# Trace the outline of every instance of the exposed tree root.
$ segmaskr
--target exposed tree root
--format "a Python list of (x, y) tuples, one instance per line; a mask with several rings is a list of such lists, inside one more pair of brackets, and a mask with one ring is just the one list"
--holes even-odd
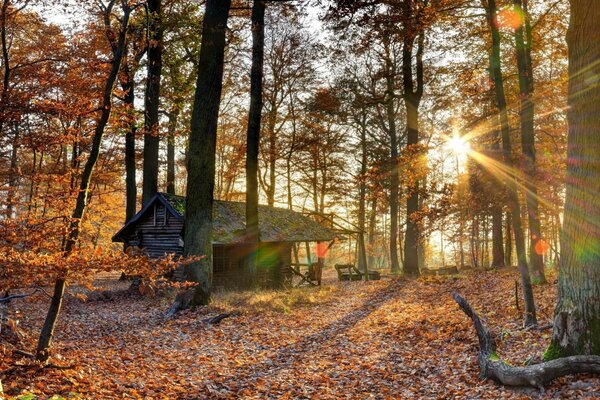
[(453, 292), (453, 297), (461, 309), (473, 322), (478, 338), (480, 347), (478, 357), (481, 378), (493, 380), (507, 386), (525, 386), (538, 388), (543, 391), (545, 385), (555, 379), (563, 376), (580, 373), (600, 374), (600, 356), (573, 356), (561, 358), (538, 364), (522, 367), (511, 366), (501, 360), (496, 353), (496, 342), (484, 321), (482, 321), (478, 315), (467, 301), (455, 292)]

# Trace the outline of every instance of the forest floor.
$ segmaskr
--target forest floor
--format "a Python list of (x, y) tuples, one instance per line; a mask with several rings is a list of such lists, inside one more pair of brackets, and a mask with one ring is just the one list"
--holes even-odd
[[(531, 357), (540, 358), (549, 341), (551, 330), (522, 330), (520, 313), (515, 306), (515, 269), (507, 269), (495, 272), (473, 272), (452, 277), (422, 278), (417, 280), (389, 279), (367, 282), (336, 282), (331, 272), (323, 287), (294, 289), (286, 292), (219, 293), (212, 306), (184, 312), (169, 320), (163, 317), (172, 299), (166, 296), (125, 295), (126, 283), (103, 279), (97, 282), (98, 290), (109, 290), (103, 295), (92, 295), (85, 301), (72, 294), (67, 295), (55, 339), (53, 363), (64, 365), (73, 364), (73, 369), (42, 369), (13, 354), (14, 348), (32, 350), (47, 307), (47, 298), (37, 297), (13, 303), (11, 313), (19, 311), (20, 341), (2, 339), (0, 343), (0, 376), (7, 397), (30, 392), (29, 399), (60, 395), (66, 398), (104, 399), (123, 398), (163, 399), (246, 398), (356, 399), (360, 398), (399, 399), (600, 398), (600, 379), (583, 376), (562, 378), (554, 382), (543, 394), (534, 389), (509, 389), (478, 379), (477, 342), (471, 323), (454, 302), (450, 294), (453, 289), (466, 297), (499, 335), (499, 355), (515, 366)], [(548, 284), (535, 287), (541, 325), (549, 324), (556, 294), (556, 285)], [(232, 311), (236, 313), (217, 325), (208, 324), (205, 320), (220, 313)]]

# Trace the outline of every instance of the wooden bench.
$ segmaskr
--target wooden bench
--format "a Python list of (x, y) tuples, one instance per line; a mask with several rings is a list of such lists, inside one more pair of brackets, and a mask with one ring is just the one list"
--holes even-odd
[(422, 269), (422, 274), (426, 276), (431, 276), (450, 275), (454, 275), (459, 273), (457, 266), (453, 265), (449, 266), (447, 266), (435, 269), (431, 269), (425, 268)]
[[(335, 268), (338, 274), (338, 279), (341, 281), (356, 281), (364, 279), (364, 273), (359, 270), (355, 265), (351, 264), (336, 264)], [(369, 280), (381, 280), (381, 275), (379, 271), (368, 271)]]
[(353, 264), (335, 264), (335, 268), (338, 274), (338, 279), (341, 281), (358, 281), (363, 279), (363, 273), (356, 268)]

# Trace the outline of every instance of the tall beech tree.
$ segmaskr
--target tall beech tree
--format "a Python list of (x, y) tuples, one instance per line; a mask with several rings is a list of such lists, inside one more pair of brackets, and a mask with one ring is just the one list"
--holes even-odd
[[(126, 46), (127, 29), (132, 8), (127, 0), (121, 0), (122, 14), (118, 30), (116, 34), (110, 24), (106, 28), (106, 35), (110, 43), (115, 46), (111, 69), (106, 79), (101, 100), (98, 108), (100, 112), (94, 128), (90, 153), (85, 163), (81, 177), (75, 207), (71, 215), (69, 230), (64, 241), (64, 255), (69, 256), (76, 247), (81, 231), (81, 223), (84, 216), (89, 198), (91, 179), (100, 154), (102, 139), (111, 114), (113, 90), (117, 80)], [(48, 361), (50, 354), (50, 348), (56, 323), (61, 310), (63, 297), (67, 281), (67, 275), (62, 275), (55, 281), (53, 295), (45, 321), (41, 331), (36, 350), (36, 359), (43, 362)], [(112, 0), (102, 6), (104, 15), (111, 16), (116, 0)]]
[(194, 288), (180, 294), (171, 308), (170, 313), (196, 305), (209, 304), (212, 279), (212, 249), (213, 201), (215, 181), (215, 158), (217, 129), (223, 82), (224, 58), (226, 36), (231, 0), (207, 0), (203, 24), (201, 45), (189, 141), (187, 167), (186, 215), (184, 229), (184, 255), (202, 257), (184, 267), (186, 280), (197, 284)]
[(519, 79), (520, 107), (521, 144), (525, 162), (525, 171), (528, 178), (525, 183), (529, 230), (530, 237), (529, 244), (529, 260), (532, 271), (540, 282), (545, 282), (543, 256), (537, 245), (542, 239), (539, 212), (539, 205), (537, 185), (534, 121), (535, 105), (532, 97), (534, 88), (532, 57), (531, 58), (532, 30), (528, 7), (528, 0), (514, 0), (515, 12), (521, 12), (523, 19), (514, 32), (518, 73)]
[(160, 90), (162, 67), (162, 45), (163, 29), (161, 19), (161, 0), (147, 0), (148, 23), (147, 32), (148, 45), (147, 56), (147, 75), (145, 97), (144, 140), (143, 181), (142, 203), (145, 203), (153, 197), (158, 190), (159, 152), (160, 139), (159, 130), (159, 114)]
[(246, 261), (246, 279), (248, 286), (252, 286), (256, 270), (256, 259), (260, 238), (258, 212), (258, 161), (260, 141), (261, 118), (263, 105), (263, 76), (265, 29), (265, 12), (266, 4), (265, 0), (254, 0), (251, 17), (252, 29), (252, 61), (250, 83), (250, 103), (247, 132), (246, 161), (246, 239), (250, 245), (250, 255)]
[(598, 79), (600, 74), (600, 4), (594, 0), (571, 0), (571, 18), (567, 36), (569, 64), (568, 115), (569, 128), (568, 133), (567, 180), (563, 228), (561, 235), (561, 249), (558, 280), (559, 292), (555, 311), (552, 343), (546, 355), (548, 359), (575, 354), (600, 355), (600, 158), (600, 83)]
[[(406, 112), (407, 142), (407, 150), (414, 155), (413, 161), (418, 164), (421, 152), (419, 148), (419, 108), (423, 94), (424, 85), (423, 56), (425, 39), (423, 15), (426, 11), (428, 0), (422, 1), (413, 0), (402, 3), (402, 19), (404, 27), (402, 57), (403, 95)], [(415, 179), (413, 184), (408, 189), (406, 227), (404, 246), (404, 257), (403, 272), (409, 276), (419, 276), (419, 245), (420, 235), (419, 222), (417, 218), (420, 207), (419, 194), (419, 180)], [(413, 55), (416, 43), (415, 64), (413, 67)], [(413, 72), (414, 68), (416, 72), (416, 86)]]
[(529, 269), (521, 216), (521, 207), (518, 193), (512, 153), (512, 144), (506, 98), (504, 88), (504, 81), (501, 64), (500, 45), (500, 34), (497, 22), (497, 8), (495, 0), (482, 0), (486, 15), (486, 20), (491, 34), (492, 46), (489, 58), (489, 72), (495, 95), (495, 102), (498, 112), (502, 142), (503, 161), (509, 170), (507, 181), (508, 200), (512, 218), (512, 227), (516, 248), (525, 306), (524, 326), (536, 325), (537, 321), (534, 298)]

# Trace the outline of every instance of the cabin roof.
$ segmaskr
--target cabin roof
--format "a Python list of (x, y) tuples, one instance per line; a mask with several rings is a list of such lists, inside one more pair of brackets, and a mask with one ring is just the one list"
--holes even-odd
[[(300, 213), (285, 209), (267, 206), (258, 205), (260, 237), (261, 242), (282, 242), (329, 241), (334, 239), (337, 235), (333, 230)], [(231, 244), (244, 242), (245, 226), (245, 203), (214, 200), (213, 212), (213, 244)], [(183, 222), (185, 214), (185, 197), (162, 193), (157, 193), (123, 228), (113, 236), (112, 241), (117, 242), (125, 242), (128, 235), (134, 232), (136, 224), (147, 212), (151, 212), (152, 206), (157, 202), (164, 204), (166, 208), (174, 217)]]

